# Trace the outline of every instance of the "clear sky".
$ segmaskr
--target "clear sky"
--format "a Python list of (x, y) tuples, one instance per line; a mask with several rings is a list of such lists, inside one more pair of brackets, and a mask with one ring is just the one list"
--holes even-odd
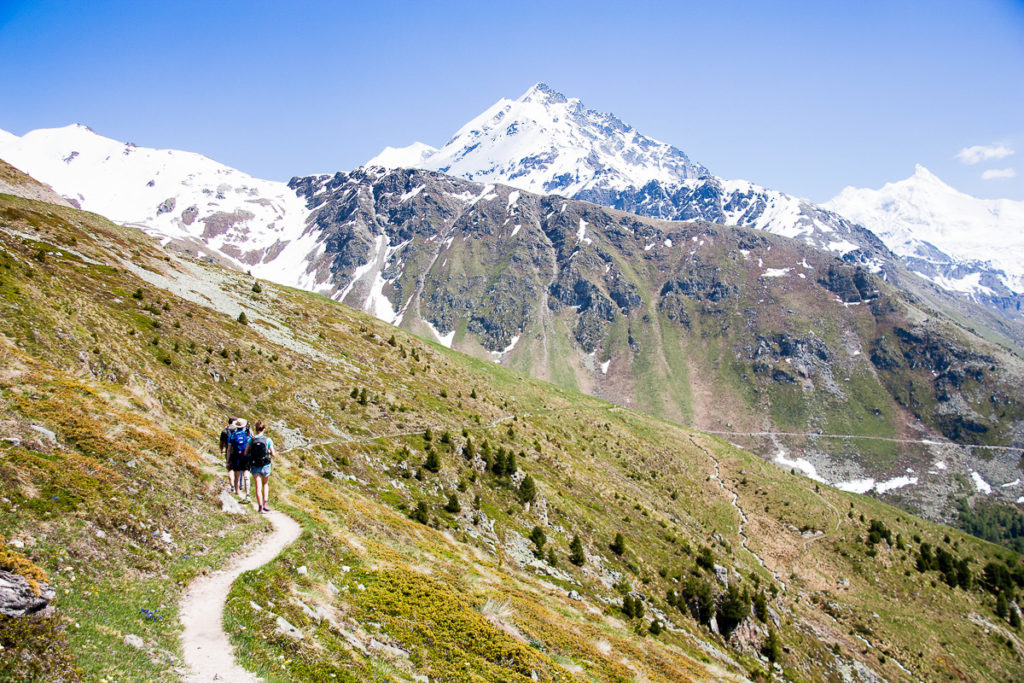
[(20, 135), (35, 128), (84, 123), (103, 135), (141, 145), (193, 150), (257, 176), (273, 179), (354, 168), (388, 145), (401, 146), (420, 140), (438, 147), (464, 123), (501, 97), (517, 97), (539, 80), (597, 110), (610, 111), (645, 134), (675, 145), (722, 177), (746, 179), (820, 202), (847, 186), (874, 187), (909, 176), (919, 162), (957, 188), (978, 196), (1024, 199), (1024, 4), (1021, 0), (801, 2), (648, 2), (643, 0), (559, 2), (245, 2), (0, 0), (0, 128)]

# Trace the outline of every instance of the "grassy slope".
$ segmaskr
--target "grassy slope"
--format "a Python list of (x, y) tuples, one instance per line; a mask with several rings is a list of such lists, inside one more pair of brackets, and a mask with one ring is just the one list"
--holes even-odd
[[(58, 617), (67, 628), (66, 654), (90, 679), (174, 678), (175, 606), (184, 582), (263, 528), (255, 519), (220, 514), (209, 451), (225, 412), (265, 418), (283, 449), (274, 480), (274, 501), (304, 523), (306, 533), (278, 562), (241, 580), (232, 592), (227, 622), (247, 666), (274, 679), (409, 680), (418, 673), (445, 680), (603, 680), (719, 678), (766, 670), (764, 661), (737, 651), (664, 600), (690, 574), (714, 583), (694, 562), (700, 546), (711, 546), (715, 561), (739, 572), (741, 588), (772, 591), (787, 652), (780, 660), (790, 678), (822, 681), (857, 659), (889, 679), (905, 678), (894, 658), (925, 679), (953, 678), (958, 671), (989, 679), (1020, 678), (1022, 645), (1006, 622), (992, 628), (970, 621), (973, 613), (996, 625), (991, 595), (950, 588), (914, 571), (910, 552), (884, 549), (870, 558), (860, 515), (880, 519), (909, 543), (915, 532), (938, 546), (947, 532), (958, 554), (972, 558), (975, 572), (990, 557), (1014, 555), (971, 537), (932, 525), (873, 500), (818, 487), (716, 439), (556, 388), (424, 342), (320, 297), (263, 283), (257, 294), (249, 278), (167, 256), (142, 235), (85, 213), (4, 196), (0, 218), (0, 241), (3, 434), (23, 439), (0, 458), (5, 490), (0, 535), (27, 540), (25, 552), (58, 586)], [(525, 510), (508, 480), (474, 470), (458, 453), (467, 439), (516, 452), (519, 467), (536, 479), (542, 500)], [(558, 563), (520, 567), (515, 549), (535, 524), (543, 526)], [(616, 608), (625, 589), (644, 597), (648, 618), (630, 621)], [(750, 548), (764, 557), (768, 572), (742, 546), (732, 491), (746, 512)], [(568, 543), (578, 533), (590, 559), (582, 569), (567, 563)], [(441, 454), (442, 470), (413, 477), (429, 446)], [(299, 643), (275, 632), (273, 611), (306, 633)], [(663, 614), (673, 627), (656, 637), (642, 634), (652, 615)], [(123, 633), (142, 634), (149, 643), (145, 653), (123, 644)], [(423, 501), (431, 524), (412, 522), (406, 514)], [(617, 531), (628, 539), (622, 558), (607, 549)], [(20, 665), (9, 647), (0, 657), (0, 672)], [(54, 430), (57, 444), (40, 439), (31, 424)], [(451, 493), (461, 502), (457, 515), (442, 509)], [(367, 388), (365, 406), (349, 394)], [(152, 622), (142, 607), (167, 618)], [(801, 528), (825, 533), (804, 539)], [(244, 309), (248, 327), (233, 320)], [(1010, 648), (993, 634), (1010, 634)]]

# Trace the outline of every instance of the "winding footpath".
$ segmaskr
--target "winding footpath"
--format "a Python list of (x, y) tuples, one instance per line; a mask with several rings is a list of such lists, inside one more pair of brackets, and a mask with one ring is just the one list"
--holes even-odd
[(180, 618), (184, 629), (182, 637), (184, 660), (190, 672), (185, 680), (196, 683), (206, 683), (211, 681), (256, 683), (257, 677), (240, 667), (236, 662), (233, 648), (223, 627), (223, 617), (228, 594), (234, 581), (244, 572), (259, 568), (273, 560), (284, 549), (300, 536), (302, 527), (294, 520), (280, 511), (271, 511), (265, 515), (274, 526), (273, 532), (245, 555), (234, 560), (229, 567), (193, 581), (180, 604)]
[(745, 532), (745, 527), (747, 523), (747, 516), (738, 502), (738, 493), (726, 487), (720, 475), (719, 461), (705, 448), (691, 437), (689, 437), (692, 444), (703, 452), (712, 462), (714, 470), (712, 477), (723, 491), (731, 495), (730, 505), (738, 512), (740, 519), (737, 533), (740, 539), (741, 545), (759, 564), (764, 569), (771, 572), (783, 591), (787, 588), (786, 584), (779, 573), (768, 568), (762, 557), (747, 544), (749, 540)]

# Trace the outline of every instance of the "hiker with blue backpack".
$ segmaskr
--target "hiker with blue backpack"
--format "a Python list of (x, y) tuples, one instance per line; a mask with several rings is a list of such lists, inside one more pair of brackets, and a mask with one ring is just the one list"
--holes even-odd
[(249, 463), (252, 476), (255, 495), (259, 513), (269, 512), (268, 502), (269, 490), (268, 480), (271, 472), (271, 458), (276, 455), (273, 442), (269, 437), (264, 434), (265, 426), (261, 419), (255, 422), (255, 434), (249, 442), (245, 452), (245, 456)]
[(246, 454), (251, 437), (250, 431), (245, 418), (236, 418), (229, 425), (227, 431), (226, 467), (229, 471), (229, 479), (232, 491), (237, 495), (242, 495), (243, 488), (247, 497), (249, 488), (246, 474), (249, 470), (249, 461)]

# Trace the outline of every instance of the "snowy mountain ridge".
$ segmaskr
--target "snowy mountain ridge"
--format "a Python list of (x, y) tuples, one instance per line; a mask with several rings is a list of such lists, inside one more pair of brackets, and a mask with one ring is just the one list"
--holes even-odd
[(902, 181), (888, 183), (878, 190), (847, 187), (824, 206), (868, 227), (916, 273), (942, 287), (982, 299), (1003, 298), (1024, 292), (1024, 202), (1002, 199), (994, 200), (980, 199), (958, 191), (918, 164), (913, 175)]
[(439, 150), (420, 143), (401, 149), (389, 148), (369, 161), (365, 166), (408, 167), (432, 170), (474, 181), (504, 184), (538, 194), (554, 194), (592, 202), (644, 216), (668, 220), (700, 220), (755, 228), (798, 239), (880, 271), (888, 255), (882, 243), (867, 231), (807, 201), (745, 181), (720, 179), (675, 147), (643, 135), (614, 116), (588, 109), (577, 98), (569, 98), (539, 82), (516, 100), (503, 98), (459, 129)]
[(284, 183), (259, 179), (195, 153), (177, 150), (145, 148), (107, 138), (78, 123), (60, 128), (34, 130), (20, 137), (0, 130), (0, 158), (45, 183), (76, 206), (103, 215), (119, 223), (140, 227), (167, 243), (175, 240), (195, 247), (199, 252), (268, 278), (288, 283), (295, 267), (315, 245), (315, 239), (303, 239), (308, 212), (304, 202)]

